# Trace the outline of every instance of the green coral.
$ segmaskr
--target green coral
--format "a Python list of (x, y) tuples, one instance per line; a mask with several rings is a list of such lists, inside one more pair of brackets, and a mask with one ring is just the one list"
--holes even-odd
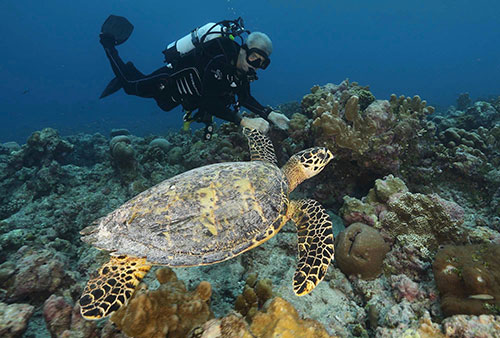
[(360, 108), (361, 110), (365, 110), (371, 103), (375, 101), (375, 97), (374, 96), (369, 89), (369, 85), (364, 87), (360, 86), (355, 82), (352, 83), (353, 88), (352, 88), (351, 92), (359, 98), (359, 102)]
[(434, 113), (434, 107), (428, 106), (426, 101), (421, 99), (420, 96), (416, 95), (412, 98), (406, 97), (402, 95), (398, 97), (394, 94), (392, 94), (389, 101), (391, 105), (391, 108), (394, 114), (399, 116), (402, 118), (416, 117), (421, 119), (430, 114)]

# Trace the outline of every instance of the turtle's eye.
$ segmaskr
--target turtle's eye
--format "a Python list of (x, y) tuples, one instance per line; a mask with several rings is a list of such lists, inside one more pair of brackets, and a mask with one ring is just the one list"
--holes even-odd
[(333, 157), (330, 151), (325, 148), (317, 147), (308, 149), (302, 151), (297, 154), (300, 162), (304, 169), (304, 174), (309, 178), (314, 176), (320, 172), (330, 161)]

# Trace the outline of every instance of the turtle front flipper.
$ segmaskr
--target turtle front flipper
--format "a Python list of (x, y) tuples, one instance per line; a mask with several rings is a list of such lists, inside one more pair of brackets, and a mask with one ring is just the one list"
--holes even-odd
[(334, 242), (331, 222), (328, 215), (324, 209), (316, 200), (305, 200), (291, 201), (290, 204), (289, 214), (296, 225), (298, 234), (298, 265), (293, 280), (293, 288), (296, 295), (301, 296), (305, 295), (312, 291), (324, 277), (327, 271), (329, 265), (334, 256)]
[(109, 262), (105, 263), (98, 271), (98, 275), (89, 280), (79, 301), (82, 316), (88, 320), (94, 320), (104, 318), (125, 305), (132, 295), (136, 287), (151, 267), (145, 260), (126, 256), (112, 256)]
[(266, 136), (257, 130), (247, 128), (243, 128), (243, 134), (247, 137), (249, 146), (251, 161), (263, 161), (268, 162), (272, 164), (277, 165), (277, 161), (274, 148), (272, 143), (270, 139)]

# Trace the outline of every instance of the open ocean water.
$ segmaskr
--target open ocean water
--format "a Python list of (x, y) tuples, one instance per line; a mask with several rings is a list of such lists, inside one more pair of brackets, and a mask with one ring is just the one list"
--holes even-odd
[[(0, 268), (0, 337), (500, 337), (500, 44), (500, 3), (489, 1), (328, 1), (268, 0), (180, 1), (4, 1), (0, 1)], [(126, 42), (116, 47), (124, 62), (130, 61), (146, 75), (165, 65), (162, 52), (169, 44), (207, 23), (242, 17), (247, 30), (265, 32), (274, 43), (268, 69), (257, 69), (258, 80), (251, 83), (251, 93), (259, 102), (286, 115), (288, 121), (284, 130), (272, 122), (267, 136), (275, 148), (265, 147), (266, 138), (247, 139), (239, 126), (216, 118), (212, 139), (206, 141), (203, 123), (184, 124), (181, 107), (165, 112), (152, 99), (128, 95), (123, 90), (99, 100), (99, 96), (114, 75), (99, 40), (100, 27), (110, 14), (126, 17), (135, 28)], [(117, 261), (101, 270), (105, 282), (88, 282), (109, 259), (110, 249), (134, 258), (147, 256), (152, 264), (177, 259), (192, 262), (193, 251), (199, 250), (208, 264), (223, 256), (228, 259), (217, 264), (169, 269), (154, 267), (137, 287), (129, 280), (142, 278), (137, 261), (114, 273)], [(80, 231), (107, 215), (115, 215), (94, 244), (100, 251), (81, 240)], [(325, 147), (311, 151), (317, 172), (310, 176), (293, 155), (311, 147)], [(298, 298), (293, 284), (303, 280), (296, 267), (313, 280), (314, 290)], [(89, 311), (95, 303), (103, 311), (120, 307), (109, 319), (85, 320), (80, 311), (89, 318), (98, 312)], [(306, 199), (315, 206), (294, 214), (295, 201)], [(238, 243), (249, 246), (253, 239), (261, 245), (241, 254)], [(329, 163), (319, 164), (325, 157), (326, 150), (334, 155)], [(222, 247), (229, 248), (228, 256), (221, 254)]]

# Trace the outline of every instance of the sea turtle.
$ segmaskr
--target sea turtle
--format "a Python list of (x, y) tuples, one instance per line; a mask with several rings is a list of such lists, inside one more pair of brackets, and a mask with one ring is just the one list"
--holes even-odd
[(79, 301), (82, 316), (87, 319), (99, 319), (107, 316), (127, 303), (137, 285), (153, 265), (164, 265), (174, 267), (208, 265), (232, 258), (265, 242), (276, 234), (288, 220), (293, 220), (297, 226), (298, 238), (298, 266), (293, 278), (293, 287), (295, 294), (300, 296), (308, 293), (323, 279), (334, 253), (332, 224), (327, 213), (317, 201), (308, 199), (300, 200), (289, 200), (289, 193), (304, 180), (318, 174), (334, 157), (327, 148), (317, 147), (304, 150), (292, 156), (286, 164), (279, 169), (271, 140), (258, 131), (244, 128), (244, 132), (249, 142), (251, 161), (218, 163), (196, 168), (166, 180), (139, 194), (112, 212), (81, 231), (83, 241), (111, 253), (110, 261), (102, 266), (95, 277), (89, 280)]

